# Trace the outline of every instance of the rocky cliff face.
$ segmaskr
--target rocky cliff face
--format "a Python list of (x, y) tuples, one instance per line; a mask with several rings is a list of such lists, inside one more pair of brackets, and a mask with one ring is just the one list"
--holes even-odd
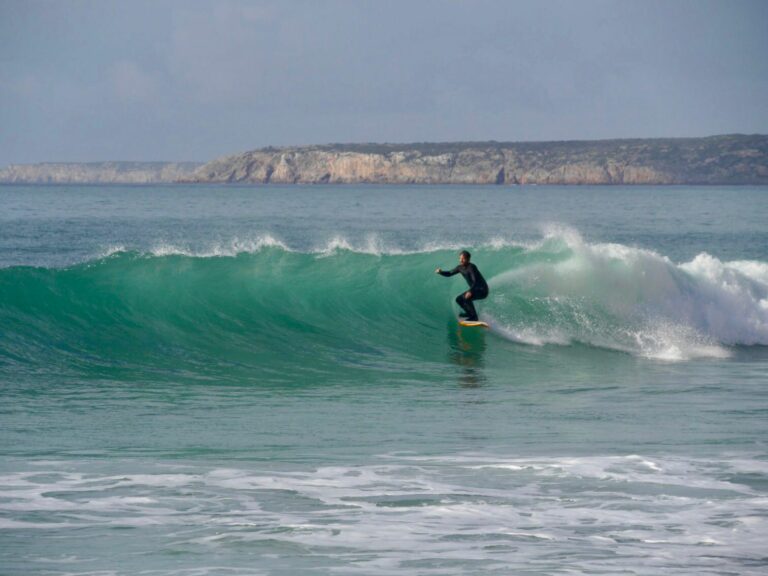
[(134, 184), (173, 183), (192, 176), (195, 170), (200, 167), (200, 163), (133, 162), (100, 162), (98, 163), (46, 163), (23, 165), (12, 165), (0, 172), (0, 182), (9, 183), (54, 183), (58, 184), (105, 183)]
[(206, 164), (153, 162), (51, 163), (12, 166), (0, 172), (0, 183), (108, 183), (141, 184), (184, 182), (216, 183), (225, 182), (258, 183), (499, 184), (768, 184), (768, 135), (732, 135), (705, 138), (512, 143), (382, 144), (355, 144), (261, 149), (215, 160)]
[(749, 136), (735, 135), (705, 138), (555, 142), (543, 143), (464, 143), (396, 145), (338, 145), (261, 149), (219, 159), (201, 166), (186, 182), (301, 183), (547, 184), (768, 184), (768, 136)]

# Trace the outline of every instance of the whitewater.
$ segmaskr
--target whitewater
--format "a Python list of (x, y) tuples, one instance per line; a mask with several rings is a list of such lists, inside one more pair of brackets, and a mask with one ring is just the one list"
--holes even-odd
[[(373, 186), (153, 187), (4, 186), (0, 188), (0, 566), (2, 574), (401, 574), (763, 574), (768, 565), (763, 544), (768, 534), (768, 189), (699, 187), (377, 187)], [(469, 249), (490, 286), (490, 296), (477, 307), (489, 330), (459, 328), (454, 297), (465, 289), (462, 279), (435, 276), (435, 267), (454, 267), (461, 249)]]

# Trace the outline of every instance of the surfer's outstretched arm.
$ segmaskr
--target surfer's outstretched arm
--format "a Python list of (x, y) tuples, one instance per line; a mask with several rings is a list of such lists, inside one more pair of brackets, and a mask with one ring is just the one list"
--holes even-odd
[(448, 277), (452, 276), (458, 273), (459, 273), (459, 271), (458, 267), (457, 267), (452, 270), (448, 271), (445, 271), (440, 268), (436, 268), (436, 273), (442, 275), (440, 276)]

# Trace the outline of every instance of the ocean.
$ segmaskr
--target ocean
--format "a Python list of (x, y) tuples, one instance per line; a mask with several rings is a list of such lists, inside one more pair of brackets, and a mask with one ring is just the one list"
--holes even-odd
[[(105, 575), (199, 576), (326, 574), (503, 574), (764, 575), (768, 566), (768, 187), (182, 186), (98, 186), (0, 186), (0, 575)], [(454, 297), (466, 289), (461, 276), (442, 278), (433, 271), (455, 267), (461, 249), (467, 249), (490, 284), (490, 296), (477, 307), (489, 330), (459, 328)]]

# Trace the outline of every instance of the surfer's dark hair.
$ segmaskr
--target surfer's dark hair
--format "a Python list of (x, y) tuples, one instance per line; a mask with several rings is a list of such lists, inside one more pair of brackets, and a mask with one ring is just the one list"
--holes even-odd
[(466, 257), (467, 261), (470, 261), (471, 259), (471, 253), (465, 250), (463, 251), (461, 251), (459, 255), (462, 256)]

